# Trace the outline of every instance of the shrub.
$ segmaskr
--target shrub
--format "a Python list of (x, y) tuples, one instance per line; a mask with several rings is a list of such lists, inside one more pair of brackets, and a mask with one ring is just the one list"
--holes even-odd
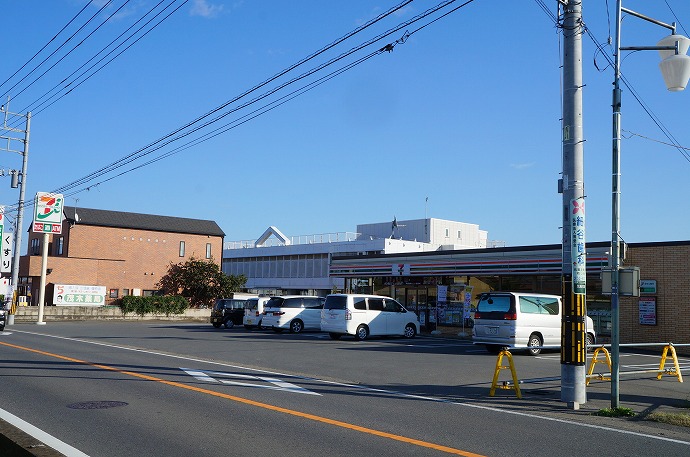
[(167, 316), (174, 314), (182, 314), (189, 306), (189, 302), (183, 296), (149, 296), (145, 297), (139, 296), (126, 296), (122, 298), (121, 307), (123, 314), (135, 313), (141, 316), (148, 314), (163, 314)]

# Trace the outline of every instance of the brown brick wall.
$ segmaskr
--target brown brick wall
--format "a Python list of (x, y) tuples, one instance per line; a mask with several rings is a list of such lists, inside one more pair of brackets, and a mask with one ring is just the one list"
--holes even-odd
[[(167, 272), (169, 265), (187, 261), (192, 257), (206, 259), (206, 243), (211, 243), (212, 259), (220, 266), (222, 258), (222, 237), (82, 225), (77, 224), (71, 227), (67, 226), (63, 228), (65, 240), (63, 256), (55, 256), (58, 235), (51, 235), (47, 268), (53, 270), (47, 277), (47, 284), (77, 284), (105, 286), (107, 291), (118, 288), (120, 297), (125, 289), (154, 290), (156, 282)], [(40, 250), (38, 255), (21, 257), (20, 275), (33, 277), (32, 293), (34, 305), (37, 301), (41, 264)], [(185, 241), (185, 257), (179, 257), (180, 241)], [(42, 241), (43, 235), (30, 233), (28, 246), (30, 251), (31, 239), (37, 238)], [(46, 302), (52, 305), (52, 296), (46, 293)]]
[(657, 325), (640, 325), (639, 320), (639, 297), (622, 297), (620, 301), (620, 329), (621, 343), (649, 343), (672, 342), (678, 344), (690, 344), (690, 316), (688, 312), (690, 297), (690, 244), (662, 244), (638, 247), (630, 246), (624, 266), (639, 266), (641, 280), (657, 280), (657, 293), (646, 295), (656, 297), (656, 311)]

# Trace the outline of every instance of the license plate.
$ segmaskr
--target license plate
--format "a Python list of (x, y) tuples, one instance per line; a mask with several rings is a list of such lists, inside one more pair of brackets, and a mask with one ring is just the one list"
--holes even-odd
[(492, 335), (496, 335), (498, 332), (498, 327), (488, 327), (488, 334)]

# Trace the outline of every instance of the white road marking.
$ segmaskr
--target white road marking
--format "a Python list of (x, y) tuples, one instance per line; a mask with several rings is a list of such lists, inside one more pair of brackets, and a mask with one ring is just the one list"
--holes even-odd
[(88, 455), (56, 438), (44, 431), (16, 416), (0, 408), (0, 418), (33, 437), (39, 441), (63, 454), (67, 457), (89, 457)]
[(430, 397), (408, 394), (401, 392), (372, 388), (367, 386), (350, 384), (296, 376), (224, 363), (211, 361), (141, 349), (121, 346), (113, 344), (86, 340), (25, 331), (17, 331), (22, 333), (95, 345), (165, 357), (191, 361), (252, 371), (317, 382), (355, 389), (360, 389), (364, 391), (385, 393), (403, 398), (411, 398), (449, 404), (495, 412), (503, 414), (514, 415), (575, 426), (596, 429), (610, 432), (637, 436), (655, 440), (670, 442), (690, 446), (690, 441), (679, 440), (665, 437), (617, 429), (609, 427), (590, 424), (563, 419), (541, 416), (533, 413), (505, 410), (494, 407), (463, 402), (452, 401), (440, 398)]
[[(234, 385), (285, 391), (289, 392), (320, 396), (321, 394), (316, 393), (288, 382), (275, 378), (223, 372), (197, 370), (186, 368), (179, 368), (199, 380), (206, 382), (217, 383), (221, 383)], [(265, 382), (270, 384), (261, 384), (246, 382), (235, 381), (227, 379), (217, 379), (211, 376), (223, 378), (231, 378)]]

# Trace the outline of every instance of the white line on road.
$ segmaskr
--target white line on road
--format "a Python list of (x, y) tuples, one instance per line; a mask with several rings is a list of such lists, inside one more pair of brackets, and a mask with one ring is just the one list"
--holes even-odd
[(408, 394), (403, 392), (372, 388), (364, 385), (357, 385), (297, 376), (219, 362), (215, 362), (206, 360), (130, 347), (121, 346), (113, 344), (45, 334), (25, 331), (17, 331), (22, 333), (90, 344), (118, 349), (155, 355), (177, 359), (216, 365), (281, 376), (318, 382), (372, 392), (386, 393), (404, 398), (411, 398), (449, 404), (495, 412), (504, 414), (515, 415), (576, 426), (623, 434), (632, 435), (662, 441), (675, 443), (690, 446), (690, 442), (665, 437), (618, 429), (568, 420), (537, 415), (533, 413), (505, 410), (494, 407), (455, 401), (439, 398)]
[(33, 437), (53, 449), (54, 449), (68, 457), (89, 457), (88, 455), (56, 438), (44, 431), (16, 416), (0, 408), (0, 418)]

